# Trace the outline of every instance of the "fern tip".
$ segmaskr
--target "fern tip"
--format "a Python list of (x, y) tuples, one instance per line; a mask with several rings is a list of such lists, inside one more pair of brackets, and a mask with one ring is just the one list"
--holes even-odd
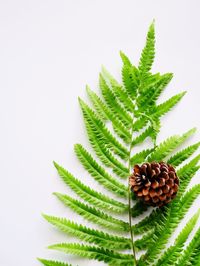
[(152, 32), (156, 31), (155, 30), (155, 18), (154, 18), (151, 23), (149, 27), (149, 33)]
[(61, 196), (62, 194), (58, 192), (54, 192), (51, 194), (57, 197)]
[(182, 94), (183, 97), (187, 92), (188, 91), (184, 91), (180, 94)]
[(197, 127), (195, 127), (191, 129), (184, 134), (187, 135), (189, 136), (193, 134), (197, 131)]
[(90, 91), (90, 88), (88, 84), (86, 84), (86, 90), (87, 92)]
[(50, 245), (46, 247), (49, 249), (58, 249), (57, 244), (53, 244), (55, 245)]
[(105, 66), (103, 65), (101, 65), (101, 71), (103, 72), (107, 72), (107, 70)]
[(119, 53), (122, 58), (124, 54), (122, 50), (120, 50)]
[(59, 166), (56, 162), (57, 161), (53, 161), (53, 165), (54, 165), (57, 170)]
[(49, 218), (50, 216), (44, 213), (41, 213), (41, 216), (46, 220), (48, 220), (48, 216)]
[(83, 100), (79, 97), (81, 96), (78, 96), (78, 100), (80, 104), (81, 106), (83, 102)]
[(75, 145), (74, 143), (74, 149), (75, 151), (81, 147), (81, 144), (76, 143)]

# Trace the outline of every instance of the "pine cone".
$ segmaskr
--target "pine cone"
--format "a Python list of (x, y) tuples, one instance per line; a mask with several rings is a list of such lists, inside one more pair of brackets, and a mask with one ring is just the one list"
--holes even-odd
[(176, 196), (179, 186), (179, 180), (175, 171), (174, 167), (170, 165), (163, 162), (157, 163), (158, 162), (148, 163), (148, 162), (141, 165), (142, 166), (136, 165), (134, 167), (134, 171), (130, 178), (130, 182), (131, 190), (136, 194), (138, 198), (142, 200), (147, 204), (153, 206), (158, 206), (160, 207), (168, 203)]

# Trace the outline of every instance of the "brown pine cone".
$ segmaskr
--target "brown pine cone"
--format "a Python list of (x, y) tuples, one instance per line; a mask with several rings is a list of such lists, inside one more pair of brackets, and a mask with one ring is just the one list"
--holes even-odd
[(179, 180), (175, 171), (174, 167), (168, 164), (163, 162), (157, 163), (158, 162), (148, 163), (148, 162), (141, 165), (142, 166), (136, 165), (134, 167), (134, 171), (130, 178), (130, 182), (131, 190), (136, 194), (138, 198), (142, 200), (147, 204), (153, 206), (158, 206), (160, 207), (168, 203), (176, 196), (179, 186)]

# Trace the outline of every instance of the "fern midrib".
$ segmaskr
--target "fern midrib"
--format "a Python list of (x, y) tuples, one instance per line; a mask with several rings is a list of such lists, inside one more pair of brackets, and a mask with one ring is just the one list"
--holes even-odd
[[(134, 235), (132, 227), (132, 220), (131, 203), (131, 191), (130, 187), (129, 178), (128, 179), (128, 213), (129, 219), (130, 233), (132, 249), (133, 255), (135, 266), (137, 266), (136, 253), (134, 241)], [(131, 139), (129, 151), (128, 164), (129, 173), (131, 174), (131, 155), (133, 146), (132, 142), (134, 130), (133, 127), (134, 117), (134, 113), (132, 116), (132, 120), (131, 135)]]

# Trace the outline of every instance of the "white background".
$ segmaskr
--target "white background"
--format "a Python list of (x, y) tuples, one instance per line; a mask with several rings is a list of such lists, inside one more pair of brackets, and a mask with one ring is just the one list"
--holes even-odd
[[(52, 194), (53, 191), (68, 192), (53, 168), (52, 161), (55, 160), (67, 168), (78, 177), (83, 178), (93, 186), (91, 179), (78, 163), (73, 153), (73, 144), (78, 142), (88, 145), (77, 98), (79, 96), (86, 98), (84, 85), (89, 84), (92, 89), (98, 90), (98, 73), (103, 63), (120, 81), (120, 71), (121, 63), (118, 52), (122, 50), (132, 58), (133, 62), (137, 64), (140, 52), (144, 44), (147, 28), (154, 17), (156, 21), (156, 60), (152, 71), (169, 72), (174, 72), (174, 79), (166, 91), (163, 99), (184, 90), (189, 91), (177, 108), (163, 119), (163, 126), (159, 137), (159, 141), (175, 133), (182, 133), (194, 126), (200, 127), (199, 112), (200, 84), (200, 18), (199, 14), (200, 5), (198, 0), (139, 1), (93, 0), (54, 1), (50, 0), (18, 1), (0, 0), (0, 118), (1, 132), (0, 143), (1, 159), (0, 210), (0, 266), (35, 266), (40, 265), (36, 257), (64, 259), (66, 256), (54, 251), (46, 250), (45, 247), (51, 244), (67, 240), (67, 236), (63, 235), (43, 220), (41, 212), (73, 218), (82, 221), (59, 203)], [(75, 265), (105, 265), (97, 262), (75, 259), (72, 255), (66, 258)], [(191, 139), (191, 144), (198, 140), (200, 135), (198, 131), (196, 136)]]

